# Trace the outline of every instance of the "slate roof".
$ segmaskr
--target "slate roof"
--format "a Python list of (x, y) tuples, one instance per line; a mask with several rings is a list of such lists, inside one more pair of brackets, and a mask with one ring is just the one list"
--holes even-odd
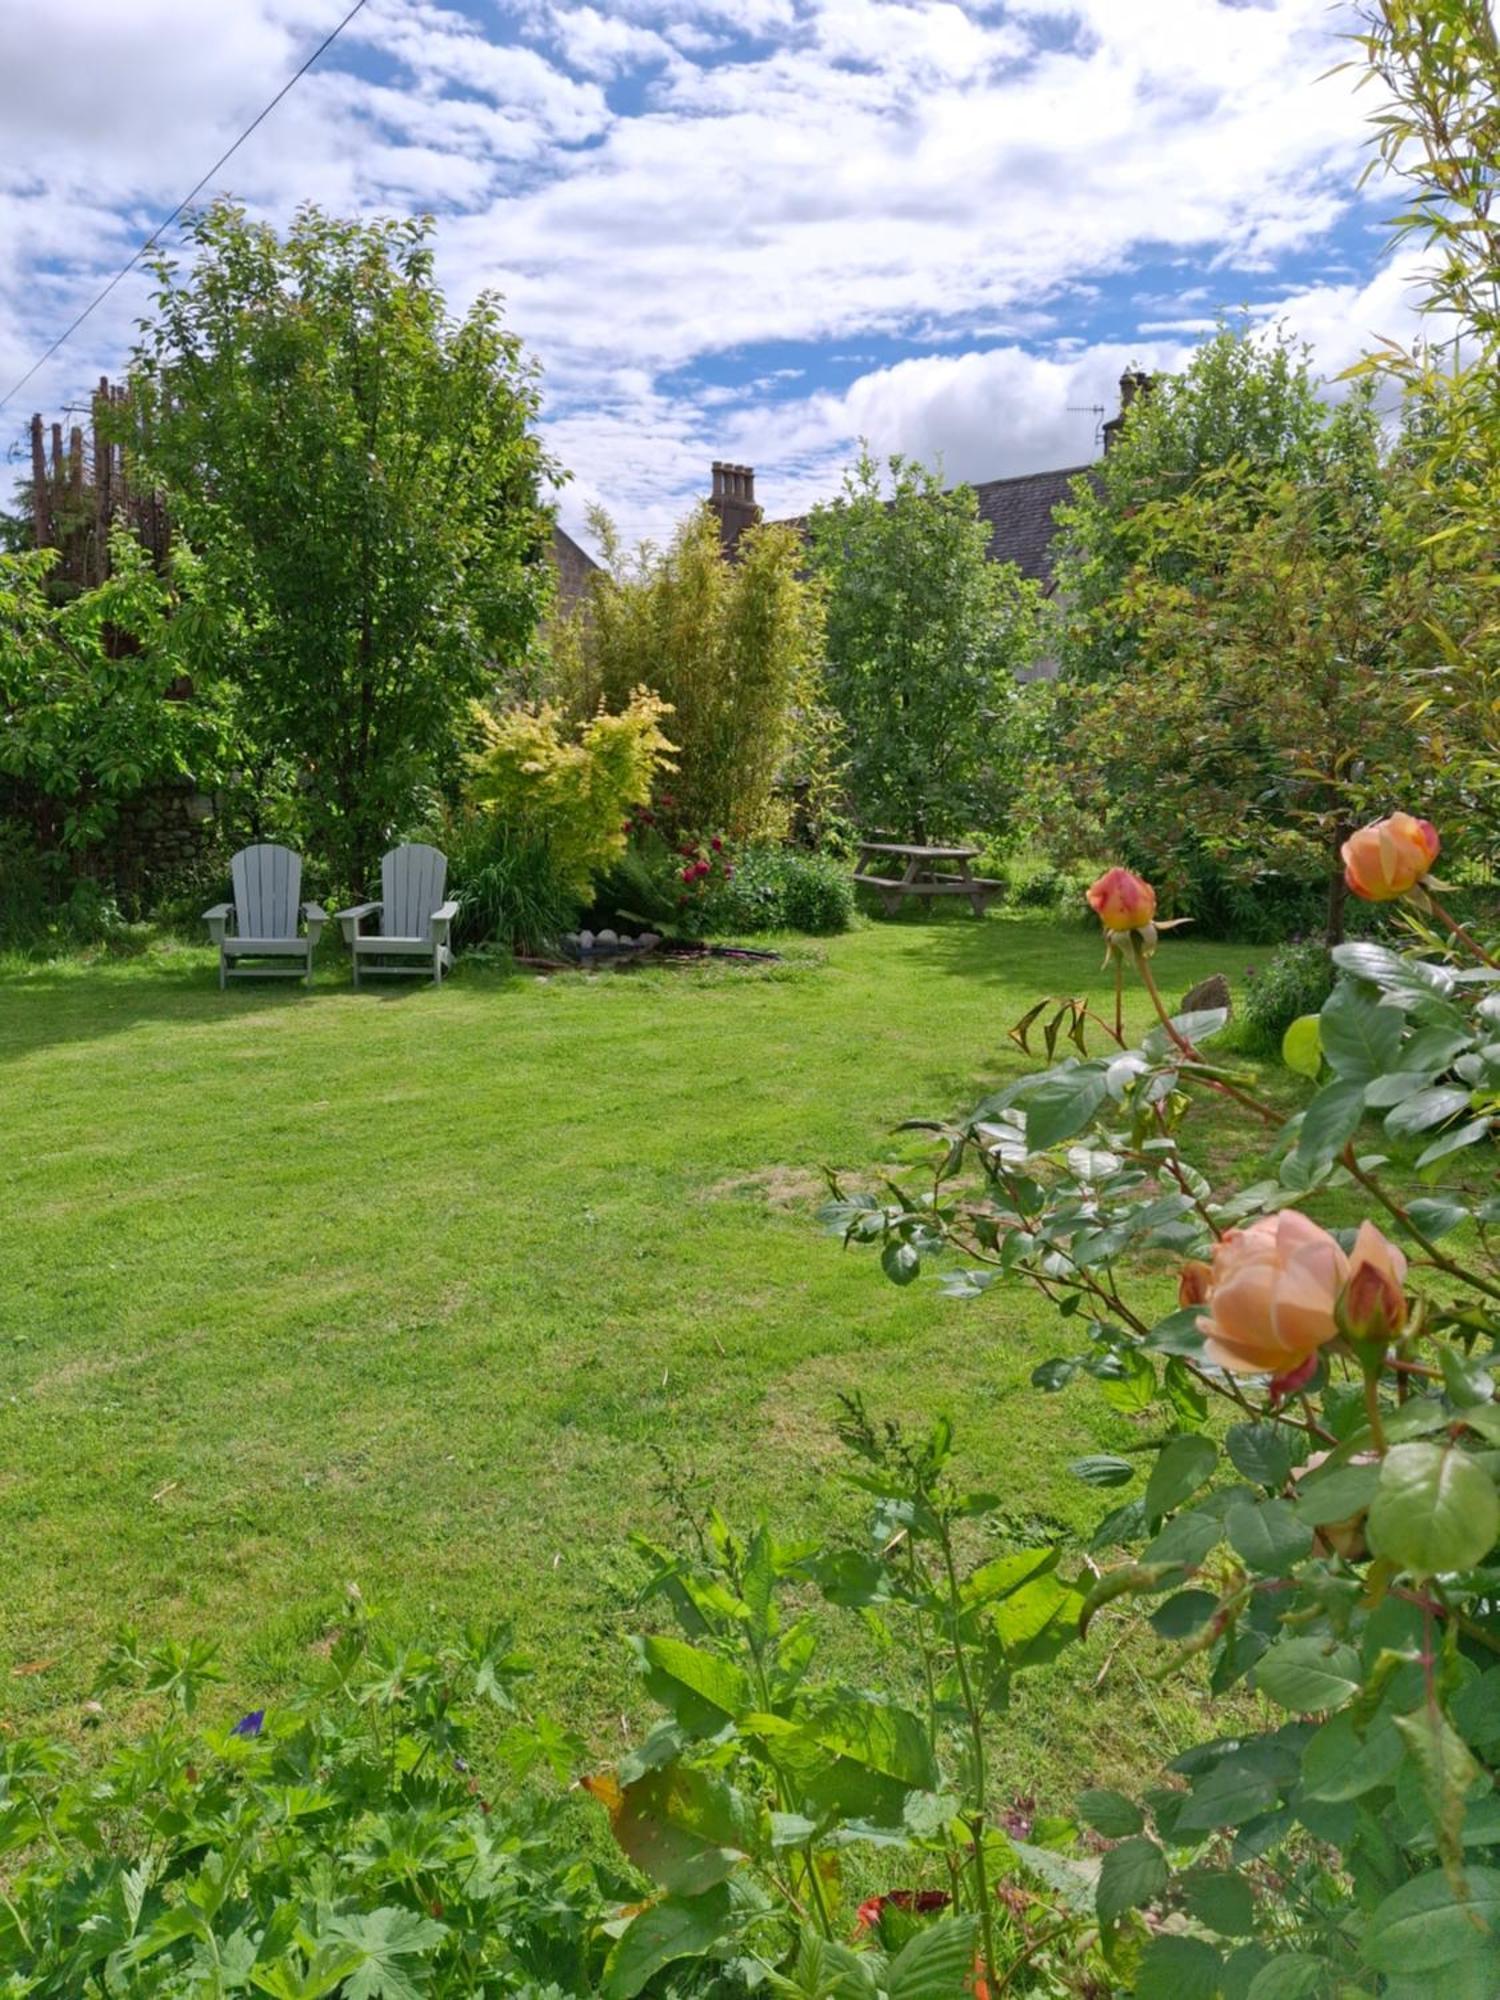
[(1082, 465), (1009, 478), (972, 483), (980, 517), (991, 525), (992, 533), (987, 553), (992, 560), (1014, 562), (1023, 574), (1050, 588), (1053, 576), (1048, 550), (1057, 529), (1053, 510), (1070, 499), (1070, 481), (1093, 468)]

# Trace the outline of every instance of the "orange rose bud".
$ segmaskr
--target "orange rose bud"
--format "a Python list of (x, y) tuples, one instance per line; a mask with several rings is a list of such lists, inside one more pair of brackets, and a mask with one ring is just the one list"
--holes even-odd
[(1211, 1266), (1202, 1260), (1191, 1260), (1183, 1266), (1179, 1276), (1178, 1294), (1180, 1307), (1187, 1308), (1203, 1305), (1207, 1300), (1211, 1276)]
[(1107, 931), (1120, 933), (1143, 929), (1151, 924), (1156, 908), (1155, 890), (1150, 885), (1127, 869), (1117, 867), (1109, 870), (1095, 881), (1087, 892), (1087, 901)]
[(1366, 901), (1379, 902), (1394, 900), (1410, 891), (1427, 876), (1440, 850), (1440, 838), (1431, 823), (1400, 811), (1355, 832), (1341, 847), (1348, 889)]
[(1408, 1264), (1403, 1252), (1367, 1220), (1361, 1224), (1350, 1259), (1350, 1275), (1337, 1309), (1341, 1328), (1354, 1341), (1384, 1346), (1404, 1330), (1409, 1310), (1403, 1288)]
[(1198, 1321), (1208, 1361), (1230, 1372), (1281, 1376), (1298, 1367), (1340, 1332), (1336, 1309), (1349, 1277), (1349, 1260), (1331, 1234), (1296, 1210), (1286, 1209), (1226, 1234), (1214, 1249), (1205, 1313)]

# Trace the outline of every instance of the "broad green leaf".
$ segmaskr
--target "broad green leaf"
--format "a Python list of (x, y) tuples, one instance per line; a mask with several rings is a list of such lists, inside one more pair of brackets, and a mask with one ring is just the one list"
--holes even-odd
[(623, 1789), (608, 1778), (586, 1780), (586, 1788), (607, 1808), (615, 1838), (633, 1864), (671, 1893), (696, 1896), (720, 1882), (769, 1839), (769, 1825), (756, 1806), (715, 1773), (678, 1763), (651, 1771)]
[(1320, 1074), (1322, 1065), (1322, 1050), (1320, 1020), (1316, 1014), (1302, 1016), (1292, 1022), (1284, 1034), (1282, 1045), (1282, 1059), (1285, 1065), (1294, 1072), (1316, 1082)]
[(1500, 1503), (1493, 1482), (1472, 1457), (1455, 1445), (1411, 1443), (1394, 1446), (1382, 1462), (1377, 1489), (1369, 1511), (1366, 1531), (1372, 1550), (1405, 1571), (1421, 1576), (1471, 1567), (1484, 1559), (1500, 1534)]
[(1460, 1900), (1440, 1870), (1413, 1878), (1387, 1896), (1370, 1917), (1364, 1933), (1363, 1953), (1367, 1963), (1380, 1972), (1402, 1975), (1423, 1973), (1440, 1974), (1457, 1961), (1494, 1953), (1500, 1925), (1500, 1870), (1473, 1867), (1466, 1872), (1467, 1898)]
[(634, 1642), (647, 1692), (693, 1735), (715, 1735), (729, 1722), (744, 1714), (751, 1704), (750, 1682), (741, 1667), (669, 1635), (637, 1637)]
[(1248, 1937), (1254, 1930), (1254, 1901), (1249, 1884), (1242, 1875), (1203, 1869), (1194, 1869), (1179, 1877), (1178, 1882), (1186, 1909), (1202, 1925), (1223, 1937)]
[(1456, 1409), (1467, 1410), (1492, 1401), (1494, 1396), (1494, 1382), (1489, 1368), (1481, 1357), (1466, 1354), (1449, 1342), (1439, 1342), (1438, 1353), (1446, 1394)]
[(1421, 1169), (1486, 1138), (1492, 1129), (1489, 1117), (1481, 1117), (1445, 1133), (1426, 1148), (1416, 1159), (1416, 1168)]
[(1149, 1901), (1165, 1887), (1168, 1877), (1167, 1863), (1161, 1849), (1149, 1838), (1141, 1836), (1123, 1841), (1103, 1856), (1096, 1893), (1096, 1909), (1101, 1924), (1112, 1924), (1128, 1911)]
[(1293, 1506), (1283, 1499), (1273, 1498), (1254, 1504), (1241, 1502), (1228, 1509), (1224, 1525), (1231, 1545), (1251, 1570), (1266, 1575), (1285, 1575), (1312, 1553), (1313, 1528), (1299, 1518)]
[(1406, 1211), (1412, 1223), (1430, 1240), (1437, 1240), (1469, 1218), (1471, 1211), (1462, 1203), (1447, 1197), (1416, 1198), (1406, 1204)]
[(1323, 1165), (1335, 1157), (1357, 1130), (1364, 1112), (1365, 1081), (1357, 1078), (1339, 1077), (1319, 1090), (1310, 1101), (1302, 1116), (1295, 1157), (1304, 1168)]
[(1215, 2000), (1220, 1993), (1223, 1964), (1220, 1953), (1203, 1939), (1164, 1934), (1150, 1940), (1141, 1958), (1136, 1984), (1138, 1994), (1171, 1996), (1171, 2000)]
[(886, 1990), (890, 2000), (949, 2000), (962, 1993), (973, 1966), (976, 1947), (976, 1926), (974, 1920), (966, 1917), (946, 1919), (918, 1932), (892, 1960), (886, 1974)]
[(909, 1241), (894, 1239), (887, 1242), (882, 1252), (881, 1263), (886, 1276), (897, 1285), (905, 1286), (916, 1279), (920, 1272), (920, 1257), (918, 1251)]
[(1358, 1688), (1360, 1677), (1359, 1657), (1351, 1647), (1329, 1644), (1315, 1637), (1297, 1637), (1278, 1641), (1258, 1662), (1251, 1677), (1255, 1686), (1280, 1705), (1301, 1714), (1340, 1708)]
[(1218, 1462), (1218, 1448), (1211, 1439), (1195, 1433), (1186, 1433), (1170, 1439), (1160, 1451), (1147, 1483), (1144, 1499), (1148, 1515), (1156, 1521), (1176, 1509), (1211, 1478)]
[[(825, 1704), (768, 1739), (778, 1764), (798, 1785), (803, 1796), (793, 1803), (882, 1826), (901, 1827), (907, 1794), (940, 1790), (940, 1779), (926, 1728), (916, 1715), (894, 1704), (874, 1699), (849, 1699)], [(746, 1728), (765, 1734), (767, 1718), (749, 1717)]]
[(1078, 1621), (1085, 1604), (1085, 1593), (1050, 1573), (1039, 1576), (999, 1601), (991, 1614), (994, 1629), (1003, 1647), (1007, 1666), (1012, 1672), (1045, 1664), (1078, 1638)]
[(1303, 1754), (1302, 1777), (1304, 1793), (1310, 1798), (1334, 1804), (1351, 1800), (1393, 1780), (1403, 1755), (1401, 1738), (1388, 1720), (1380, 1719), (1362, 1734), (1350, 1713), (1340, 1712), (1323, 1725), (1310, 1739)]
[(1452, 1709), (1454, 1720), (1466, 1740), (1485, 1752), (1500, 1744), (1500, 1666), (1485, 1672), (1461, 1688), (1453, 1698)]
[(1321, 1471), (1301, 1484), (1295, 1506), (1299, 1519), (1315, 1527), (1331, 1525), (1359, 1516), (1372, 1504), (1379, 1482), (1379, 1468), (1373, 1465), (1347, 1465), (1328, 1471)]
[(1436, 1086), (1423, 1089), (1405, 1098), (1388, 1112), (1384, 1122), (1386, 1131), (1393, 1136), (1408, 1136), (1442, 1123), (1469, 1108), (1471, 1099), (1468, 1090), (1451, 1086)]
[(1112, 1487), (1124, 1485), (1134, 1477), (1135, 1467), (1130, 1461), (1111, 1454), (1093, 1454), (1071, 1462), (1069, 1470), (1073, 1476), (1089, 1484), (1102, 1487)]
[(1183, 1640), (1201, 1631), (1219, 1608), (1219, 1600), (1213, 1592), (1189, 1588), (1168, 1598), (1150, 1615), (1150, 1624), (1159, 1637), (1169, 1640)]
[(1266, 1422), (1237, 1424), (1230, 1427), (1225, 1438), (1225, 1448), (1232, 1464), (1243, 1477), (1273, 1492), (1279, 1491), (1305, 1450), (1296, 1433), (1281, 1425)]
[(1168, 1360), (1164, 1374), (1164, 1386), (1167, 1398), (1180, 1420), (1186, 1424), (1197, 1424), (1206, 1420), (1208, 1407), (1206, 1394), (1182, 1358), (1173, 1354)]
[(1076, 1801), (1078, 1813), (1085, 1823), (1106, 1838), (1116, 1840), (1140, 1833), (1144, 1823), (1140, 1809), (1120, 1792), (1106, 1789), (1090, 1789), (1079, 1794)]
[(1404, 1018), (1398, 1009), (1381, 1005), (1354, 983), (1341, 981), (1322, 1007), (1319, 1018), (1322, 1054), (1337, 1077), (1364, 1082), (1392, 1067), (1399, 1051)]
[(1432, 1819), (1438, 1852), (1454, 1871), (1461, 1865), (1466, 1798), (1470, 1786), (1482, 1775), (1480, 1765), (1439, 1707), (1424, 1705), (1413, 1713), (1394, 1718), (1394, 1725), (1412, 1756), (1419, 1772), (1423, 1796)]
[(1151, 1407), (1158, 1397), (1158, 1384), (1155, 1369), (1146, 1355), (1137, 1348), (1127, 1348), (1116, 1357), (1120, 1365), (1116, 1373), (1101, 1378), (1100, 1385), (1106, 1398), (1114, 1408), (1124, 1414), (1138, 1414)]
[(606, 1965), (602, 1989), (603, 2000), (633, 2000), (663, 1967), (686, 1958), (702, 1958), (729, 1932), (730, 1902), (727, 1886), (722, 1886), (692, 1898), (667, 1897), (641, 1911), (616, 1941)]
[(350, 1974), (343, 1990), (348, 2000), (417, 2000), (429, 1983), (416, 1969), (403, 1961), (427, 1957), (447, 1936), (447, 1926), (404, 1908), (386, 1906), (367, 1913), (330, 1916), (320, 1938), (355, 1948), (363, 1955), (359, 1967)]
[(1176, 1515), (1142, 1551), (1142, 1562), (1152, 1566), (1181, 1564), (1191, 1566), (1202, 1562), (1223, 1537), (1223, 1524), (1213, 1513), (1206, 1511), (1192, 1511)]
[(1262, 1967), (1249, 1985), (1245, 2000), (1309, 2000), (1323, 1989), (1324, 1962), (1309, 1955), (1297, 1953), (1279, 1956)]
[(1279, 1795), (1276, 1781), (1265, 1768), (1230, 1756), (1194, 1782), (1190, 1796), (1177, 1813), (1174, 1833), (1198, 1832), (1203, 1833), (1222, 1827), (1242, 1825), (1272, 1808)]
[(1021, 1105), (1026, 1118), (1026, 1145), (1031, 1152), (1041, 1152), (1083, 1132), (1109, 1097), (1104, 1068), (1087, 1065), (1071, 1065), (1051, 1074), (1027, 1090)]

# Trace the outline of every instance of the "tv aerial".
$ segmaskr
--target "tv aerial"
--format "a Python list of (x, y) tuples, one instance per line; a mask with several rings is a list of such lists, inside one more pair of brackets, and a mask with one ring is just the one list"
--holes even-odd
[(1096, 448), (1102, 445), (1103, 433), (1103, 421), (1107, 414), (1107, 406), (1097, 404), (1084, 406), (1072, 405), (1066, 407), (1069, 414), (1090, 414), (1095, 418), (1094, 436), (1093, 441)]

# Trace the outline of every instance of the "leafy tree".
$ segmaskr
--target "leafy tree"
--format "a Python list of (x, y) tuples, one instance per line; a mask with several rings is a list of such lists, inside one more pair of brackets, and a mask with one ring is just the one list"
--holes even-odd
[(57, 556), (50, 550), (0, 556), (0, 774), (11, 810), (27, 818), (44, 842), (82, 851), (106, 839), (122, 801), (154, 784), (190, 777), (201, 785), (214, 784), (225, 763), (230, 737), (230, 695), (223, 683), (200, 678), (190, 700), (179, 699), (183, 677), (204, 633), (198, 564), (179, 550), (169, 575), (159, 575), (142, 545), (122, 527), (111, 538), (112, 575), (105, 583), (54, 603), (46, 585)]
[(1117, 442), (1092, 472), (1075, 480), (1070, 505), (1060, 509), (1055, 571), (1058, 597), (1065, 609), (1060, 636), (1060, 662), (1064, 680), (1092, 681), (1128, 668), (1137, 657), (1135, 628), (1121, 610), (1121, 590), (1142, 549), (1141, 509), (1182, 496), (1202, 474), (1239, 461), (1258, 474), (1297, 476), (1318, 466), (1328, 419), (1306, 352), (1285, 336), (1226, 327), (1197, 349), (1180, 374), (1159, 379), (1132, 403)]
[(867, 451), (846, 476), (842, 497), (814, 510), (809, 524), (814, 568), (827, 587), (827, 685), (848, 741), (848, 783), (863, 824), (921, 840), (962, 833), (996, 816), (1007, 786), (1004, 751), (1019, 671), (1034, 658), (1039, 632), (1039, 592), (1012, 565), (992, 563), (986, 553), (990, 531), (968, 486), (944, 492), (937, 473), (898, 456), (889, 460), (890, 494), (884, 493), (881, 469)]
[(794, 529), (764, 525), (743, 534), (732, 558), (726, 554), (712, 510), (702, 507), (685, 519), (663, 551), (646, 542), (627, 554), (607, 517), (596, 511), (591, 523), (606, 556), (583, 613), (561, 625), (553, 640), (558, 674), (568, 704), (581, 720), (600, 706), (623, 711), (641, 687), (659, 694), (672, 711), (668, 726), (678, 765), (669, 813), (682, 833), (748, 838), (782, 833), (788, 820), (787, 793), (797, 776), (817, 779), (824, 763), (820, 679), (822, 619), (818, 592), (802, 572), (803, 550)]
[[(1113, 689), (1096, 684), (1072, 711), (1056, 779), (1059, 807), (1081, 816), (1080, 844), (1093, 840), (1149, 869), (1182, 909), (1221, 928), (1282, 928), (1305, 887), (1321, 893), (1329, 942), (1342, 936), (1345, 893), (1339, 847), (1359, 819), (1390, 808), (1433, 766), (1435, 720), (1413, 721), (1413, 615), (1422, 598), (1405, 521), (1388, 500), (1376, 416), (1361, 394), (1325, 422), (1321, 476), (1256, 470), (1242, 459), (1199, 479), (1185, 494), (1143, 505), (1131, 524), (1136, 559), (1120, 583), (1119, 615), (1131, 625), (1137, 661)], [(1422, 777), (1435, 810), (1449, 803)]]
[(536, 372), (488, 294), (456, 321), (432, 279), (431, 221), (343, 222), (306, 207), (283, 238), (220, 202), (190, 224), (197, 259), (185, 275), (163, 257), (154, 312), (137, 353), (131, 417), (140, 458), (165, 491), (174, 521), (199, 556), (207, 598), (219, 616), (214, 651), (243, 687), (265, 742), (298, 758), (308, 773), (308, 835), (340, 879), (363, 880), (386, 838), (454, 752), (468, 706), (531, 641), (549, 593), (548, 518), (541, 487), (551, 468), (531, 429), (537, 410)]

